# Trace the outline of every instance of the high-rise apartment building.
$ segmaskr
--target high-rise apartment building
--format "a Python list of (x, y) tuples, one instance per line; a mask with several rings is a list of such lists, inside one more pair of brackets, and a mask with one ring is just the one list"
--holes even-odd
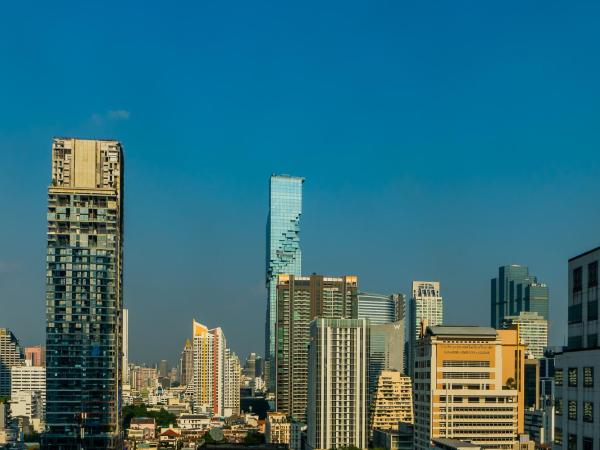
[(408, 341), (407, 349), (408, 353), (406, 361), (407, 364), (406, 373), (412, 376), (414, 372), (414, 365), (417, 342), (421, 334), (425, 330), (427, 326), (436, 326), (443, 323), (443, 299), (440, 293), (440, 283), (433, 281), (413, 281), (412, 286), (412, 296), (409, 302), (409, 310)]
[(370, 404), (370, 426), (371, 430), (398, 430), (400, 422), (411, 424), (413, 423), (413, 409), (412, 386), (411, 380), (409, 376), (403, 375), (398, 370), (382, 370), (377, 380), (375, 393)]
[(518, 315), (512, 316), (505, 316), (501, 323), (501, 328), (511, 328), (518, 325), (519, 335), (520, 338), (526, 346), (526, 354), (538, 359), (543, 357), (545, 349), (548, 347), (548, 324), (546, 320), (536, 312), (521, 311)]
[(224, 388), (224, 416), (227, 417), (234, 415), (239, 415), (240, 411), (240, 387), (241, 367), (239, 359), (236, 353), (227, 348), (225, 352), (224, 371), (224, 380), (223, 384)]
[(129, 320), (128, 309), (123, 308), (122, 319), (122, 372), (122, 384), (129, 384), (129, 348), (128, 344), (129, 340), (129, 336), (128, 332), (129, 326)]
[(193, 320), (193, 388), (194, 412), (209, 412), (219, 416), (224, 416), (224, 385), (224, 372), (226, 341), (221, 328), (210, 329)]
[(11, 397), (16, 397), (19, 392), (35, 393), (39, 394), (40, 403), (40, 408), (42, 412), (42, 417), (45, 409), (46, 397), (46, 371), (45, 367), (39, 366), (33, 366), (30, 361), (26, 361), (24, 366), (13, 366), (11, 370)]
[(122, 449), (121, 403), (123, 300), (122, 288), (123, 198), (123, 153), (121, 144), (116, 141), (55, 138), (52, 147), (52, 179), (48, 191), (48, 209), (46, 307), (47, 315), (46, 337), (47, 399), (46, 411), (47, 431), (44, 436), (42, 446), (49, 449)]
[(270, 179), (269, 192), (269, 211), (267, 221), (267, 233), (266, 240), (267, 244), (266, 259), (266, 285), (268, 294), (265, 329), (265, 380), (269, 389), (274, 390), (274, 376), (270, 377), (271, 367), (275, 358), (275, 339), (277, 288), (277, 278), (278, 274), (301, 275), (300, 220), (302, 212), (302, 186), (305, 178), (284, 175), (272, 175)]
[(45, 366), (45, 350), (43, 346), (40, 345), (36, 346), (24, 347), (25, 360), (30, 361), (32, 366)]
[(555, 383), (555, 412), (554, 449), (593, 450), (600, 450), (600, 342), (598, 338), (600, 334), (600, 323), (598, 310), (599, 298), (599, 274), (600, 246), (570, 259), (568, 263), (568, 348), (561, 353), (555, 355), (554, 379)]
[(358, 293), (358, 318), (362, 318), (369, 319), (370, 323), (374, 325), (392, 323), (403, 319), (404, 315), (404, 303), (405, 299), (403, 294), (386, 295), (373, 293)]
[(457, 439), (479, 445), (483, 448), (514, 449), (524, 429), (524, 347), (519, 341), (517, 330), (496, 330), (491, 328), (466, 326), (428, 326), (424, 338), (419, 341), (414, 379), (414, 405), (415, 423), (414, 448), (418, 450), (430, 449), (432, 440), (439, 438)]
[(499, 267), (498, 277), (491, 280), (491, 326), (494, 328), (500, 328), (503, 319), (507, 316), (513, 316), (518, 315), (521, 311), (532, 312), (536, 312), (547, 321), (549, 320), (549, 293), (547, 285), (539, 282), (535, 276), (529, 274), (529, 270), (527, 266), (514, 264)]
[(276, 341), (274, 370), (276, 410), (287, 414), (297, 421), (305, 422), (307, 402), (308, 352), (310, 338), (310, 323), (315, 317), (338, 318), (357, 318), (357, 276), (327, 277), (320, 275), (303, 276), (279, 275), (277, 287), (277, 304)]
[(180, 363), (180, 381), (181, 385), (186, 386), (190, 384), (193, 378), (193, 356), (194, 354), (191, 341), (187, 339), (183, 350), (181, 354)]
[(310, 329), (309, 384), (307, 424), (307, 449), (312, 450), (354, 446), (361, 449), (367, 448), (368, 437), (367, 420), (368, 336), (369, 330), (366, 319), (329, 319), (317, 318), (311, 324)]
[(9, 396), (11, 391), (11, 368), (17, 366), (23, 365), (24, 357), (23, 351), (17, 339), (13, 333), (6, 328), (0, 328), (0, 396)]

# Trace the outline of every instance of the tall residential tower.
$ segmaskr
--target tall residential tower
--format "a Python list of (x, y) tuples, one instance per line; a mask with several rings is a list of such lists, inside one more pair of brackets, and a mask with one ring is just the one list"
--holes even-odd
[(272, 390), (274, 386), (274, 376), (270, 376), (270, 368), (273, 363), (275, 354), (275, 333), (277, 290), (277, 275), (281, 274), (296, 275), (301, 275), (300, 218), (302, 211), (302, 186), (305, 178), (284, 175), (272, 175), (270, 179), (269, 200), (269, 212), (267, 221), (266, 252), (266, 283), (268, 294), (265, 329), (265, 376), (268, 387)]
[(48, 192), (48, 208), (46, 301), (47, 321), (46, 331), (47, 403), (46, 410), (47, 432), (43, 435), (42, 446), (47, 449), (122, 449), (121, 403), (122, 351), (122, 324), (123, 165), (123, 151), (120, 142), (109, 140), (85, 140), (70, 138), (55, 138), (52, 147), (52, 177)]

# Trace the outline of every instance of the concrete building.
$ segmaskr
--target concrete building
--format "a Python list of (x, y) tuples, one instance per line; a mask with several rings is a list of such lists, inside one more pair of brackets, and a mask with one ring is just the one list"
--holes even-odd
[(277, 412), (269, 412), (267, 415), (265, 433), (265, 439), (267, 444), (289, 444), (290, 440), (291, 423), (285, 414)]
[(412, 286), (412, 296), (409, 302), (409, 310), (408, 339), (407, 346), (408, 354), (406, 360), (406, 368), (405, 372), (413, 377), (414, 369), (415, 354), (419, 337), (423, 333), (427, 326), (434, 326), (442, 324), (443, 320), (443, 299), (440, 293), (440, 283), (427, 281), (413, 281)]
[(310, 321), (316, 317), (337, 318), (357, 318), (357, 276), (329, 277), (319, 275), (303, 276), (279, 275), (277, 289), (278, 296), (276, 329), (277, 335), (274, 369), (276, 410), (288, 415), (294, 420), (306, 423), (308, 362), (308, 347), (310, 339)]
[(42, 439), (42, 447), (49, 449), (73, 448), (80, 445), (89, 450), (121, 449), (123, 438), (121, 406), (123, 301), (122, 288), (123, 266), (123, 151), (120, 142), (109, 140), (85, 140), (69, 138), (55, 138), (52, 147), (52, 179), (48, 191), (47, 273), (46, 284), (46, 335), (47, 397), (46, 412), (47, 430)]
[(311, 340), (309, 354), (309, 395), (307, 421), (307, 449), (312, 450), (352, 446), (362, 449), (367, 448), (368, 437), (367, 420), (368, 334), (369, 330), (366, 319), (333, 319), (317, 318), (311, 324), (310, 332)]
[(193, 377), (193, 350), (191, 340), (187, 339), (181, 354), (179, 367), (180, 377), (180, 381), (181, 385), (186, 386), (192, 381)]
[(399, 423), (399, 430), (380, 430), (376, 429), (372, 431), (372, 438), (373, 448), (382, 448), (388, 450), (413, 450), (413, 438), (414, 430), (412, 424), (404, 423)]
[(128, 346), (129, 339), (129, 335), (128, 331), (129, 327), (129, 320), (128, 309), (123, 308), (122, 319), (122, 384), (129, 384), (129, 344)]
[(9, 396), (11, 391), (11, 371), (12, 367), (24, 365), (24, 353), (17, 339), (13, 333), (6, 328), (0, 328), (0, 396)]
[(257, 357), (256, 353), (250, 353), (247, 358), (244, 366), (243, 373), (244, 377), (248, 378), (249, 379), (253, 379), (257, 377), (257, 370), (256, 363)]
[(193, 320), (193, 379), (192, 384), (195, 413), (210, 412), (218, 416), (224, 416), (224, 373), (226, 341), (221, 328), (210, 329)]
[(600, 259), (600, 246), (570, 259), (568, 263), (568, 348), (562, 353), (555, 355), (555, 420), (554, 449), (593, 450), (600, 450), (600, 381), (597, 377), (600, 373), (600, 343), (598, 337), (600, 333), (600, 321), (598, 315), (598, 302), (599, 282), (598, 263)]
[(513, 316), (518, 315), (521, 311), (532, 312), (537, 312), (544, 320), (549, 321), (549, 293), (547, 285), (538, 282), (537, 277), (529, 274), (529, 270), (527, 266), (514, 264), (499, 267), (498, 273), (498, 277), (491, 280), (491, 326), (494, 328), (500, 328), (502, 322), (506, 316)]
[(236, 353), (227, 348), (225, 352), (224, 375), (224, 381), (223, 385), (224, 393), (224, 416), (229, 417), (233, 415), (239, 415), (240, 411), (240, 405), (241, 367), (239, 359)]
[(501, 323), (501, 328), (510, 328), (515, 325), (518, 326), (520, 338), (526, 346), (526, 354), (538, 359), (543, 357), (545, 349), (548, 347), (548, 322), (536, 312), (521, 311), (518, 315), (510, 316), (505, 316)]
[(20, 393), (25, 393), (36, 394), (40, 397), (36, 401), (36, 409), (39, 405), (40, 413), (34, 417), (44, 419), (46, 400), (46, 371), (45, 367), (31, 365), (31, 361), (26, 360), (24, 366), (14, 366), (11, 370), (11, 398), (15, 398)]
[(32, 366), (45, 366), (45, 349), (42, 345), (35, 346), (25, 347), (24, 352), (25, 356), (25, 360), (30, 361)]
[(270, 376), (271, 366), (275, 360), (277, 293), (278, 275), (285, 274), (300, 276), (302, 272), (302, 256), (300, 244), (300, 220), (302, 212), (302, 189), (304, 178), (285, 175), (277, 175), (273, 174), (270, 178), (269, 189), (269, 211), (267, 221), (266, 285), (268, 293), (265, 328), (265, 365), (264, 376), (268, 389), (272, 391), (275, 389), (275, 378)]
[(394, 370), (384, 370), (379, 375), (374, 396), (371, 402), (370, 413), (370, 430), (395, 430), (397, 431), (400, 423), (406, 423), (413, 424), (413, 410), (412, 385), (410, 377), (402, 374), (398, 371)]
[(517, 330), (495, 330), (491, 328), (470, 326), (435, 326), (427, 328), (424, 338), (419, 342), (414, 381), (415, 449), (420, 450), (429, 449), (432, 441), (441, 438), (464, 440), (485, 448), (513, 449), (524, 429), (523, 407), (524, 397), (524, 347), (519, 341)]

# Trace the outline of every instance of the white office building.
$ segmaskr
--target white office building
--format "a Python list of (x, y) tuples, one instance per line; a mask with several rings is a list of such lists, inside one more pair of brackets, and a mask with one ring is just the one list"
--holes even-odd
[(501, 327), (505, 329), (517, 324), (519, 331), (519, 337), (526, 346), (526, 354), (534, 358), (539, 359), (544, 356), (544, 351), (548, 345), (548, 323), (543, 317), (536, 312), (521, 311), (518, 315), (510, 316), (506, 316), (501, 323)]
[(25, 365), (12, 367), (11, 372), (11, 397), (13, 400), (21, 393), (39, 394), (39, 406), (41, 410), (40, 418), (43, 418), (45, 409), (46, 395), (46, 368), (39, 366), (32, 366), (31, 361), (25, 361)]

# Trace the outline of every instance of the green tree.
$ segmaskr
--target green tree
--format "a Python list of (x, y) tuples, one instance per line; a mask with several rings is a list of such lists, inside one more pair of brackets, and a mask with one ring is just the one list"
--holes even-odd
[(172, 424), (176, 424), (176, 416), (162, 408), (158, 411), (152, 411), (148, 410), (146, 405), (143, 404), (139, 406), (130, 405), (123, 408), (123, 419), (125, 428), (129, 428), (132, 418), (137, 417), (147, 417), (154, 418), (158, 427), (166, 427)]
[(256, 432), (257, 431), (251, 431), (245, 436), (244, 441), (243, 441), (245, 445), (259, 445), (264, 443), (265, 439), (264, 434)]

